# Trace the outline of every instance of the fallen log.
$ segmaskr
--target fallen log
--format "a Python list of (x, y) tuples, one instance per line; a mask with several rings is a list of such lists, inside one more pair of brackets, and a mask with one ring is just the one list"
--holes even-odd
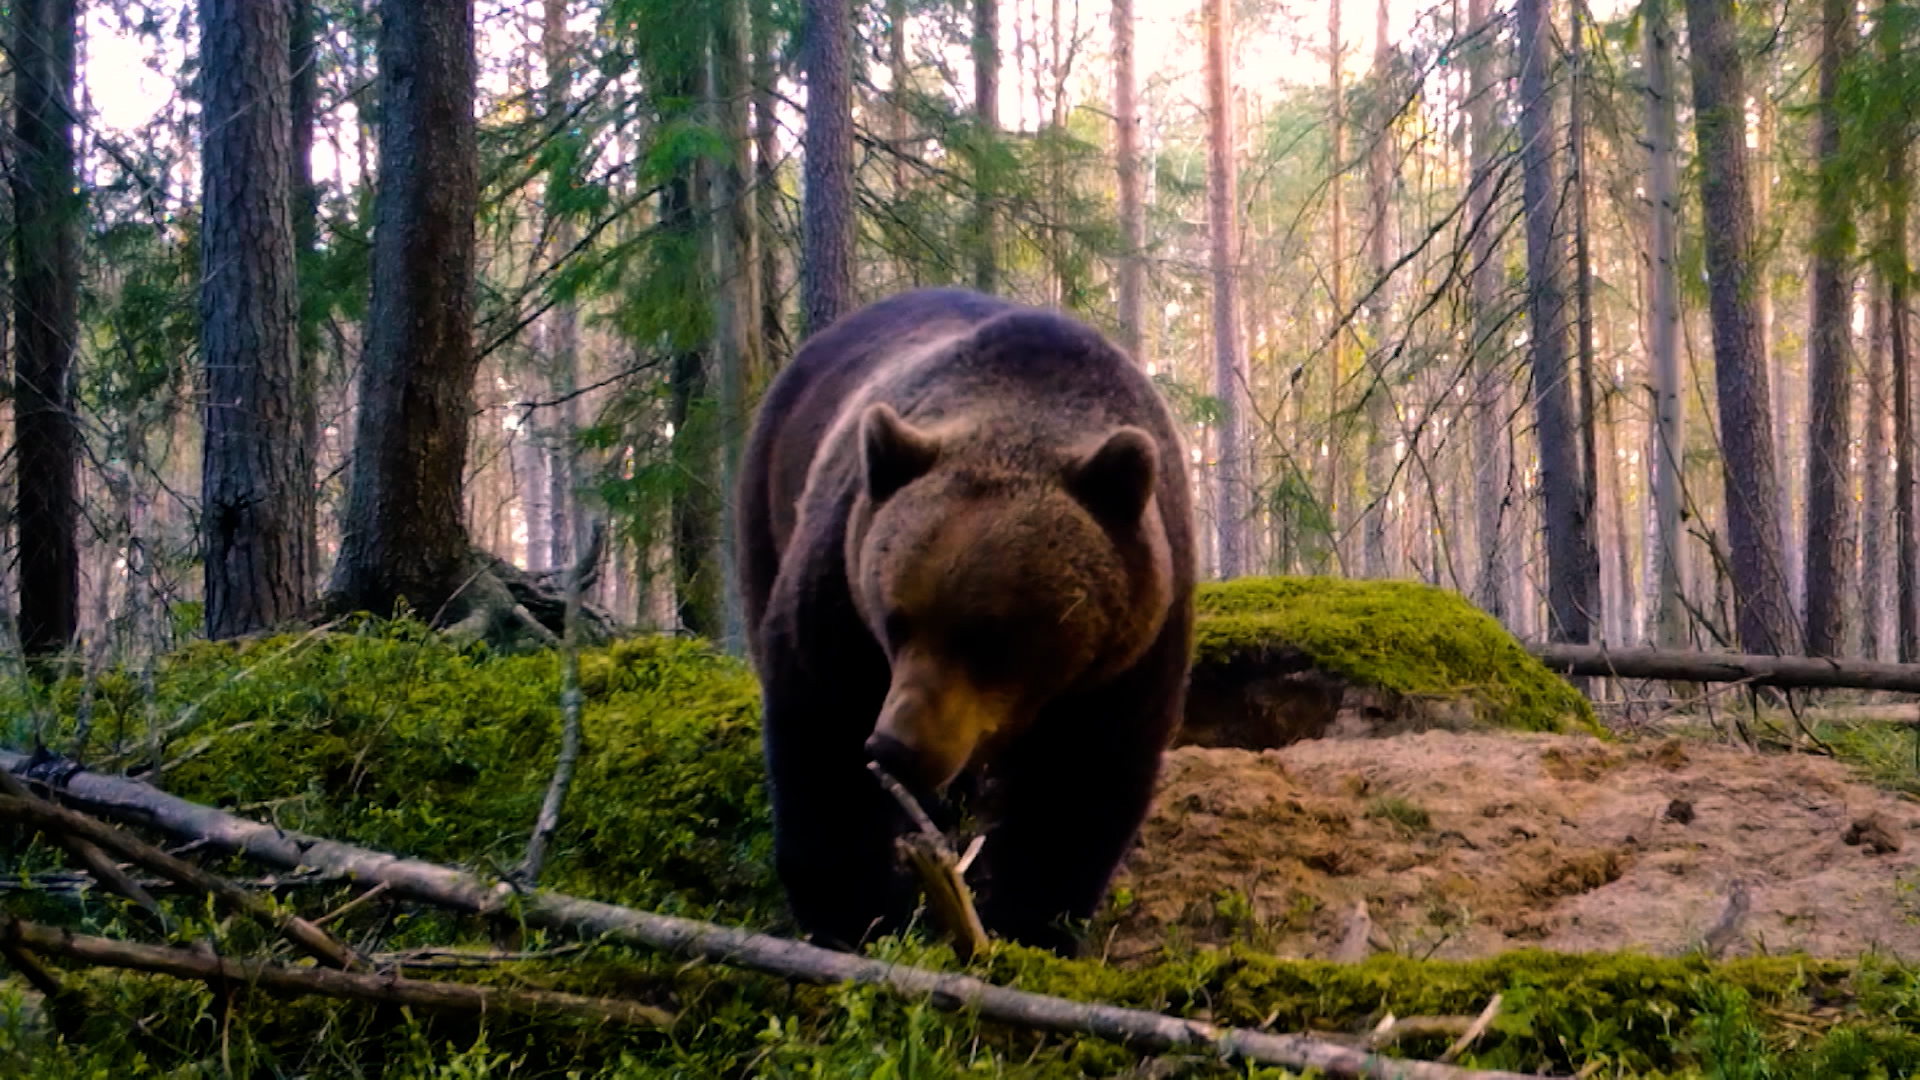
[[(471, 873), (323, 839), (287, 832), (172, 796), (135, 781), (82, 772), (69, 776), (53, 794), (73, 806), (124, 823), (145, 825), (176, 838), (240, 855), (280, 869), (320, 868), (388, 887), (388, 894), (474, 915), (516, 917), (531, 925), (577, 938), (612, 941), (808, 982), (865, 984), (1018, 1027), (1054, 1033), (1093, 1036), (1147, 1050), (1203, 1050), (1228, 1060), (1375, 1080), (1521, 1080), (1522, 1074), (1468, 1069), (1428, 1062), (1383, 1058), (1369, 1051), (1303, 1035), (1248, 1031), (1117, 1006), (1079, 1002), (997, 986), (966, 975), (928, 971), (751, 932), (542, 891), (522, 894), (506, 883), (489, 884)], [(20, 770), (29, 763), (23, 755), (0, 751), (0, 769)]]
[(509, 1012), (533, 1015), (563, 1015), (601, 1022), (650, 1027), (671, 1027), (672, 1013), (628, 1000), (591, 998), (573, 994), (410, 979), (395, 975), (345, 971), (316, 967), (293, 967), (265, 961), (227, 958), (193, 950), (93, 937), (6, 917), (0, 920), (0, 944), (41, 955), (55, 956), (87, 965), (123, 968), (191, 980), (249, 986), (282, 995), (310, 995), (357, 999), (408, 1006), (484, 1013)]
[(1695, 652), (1646, 648), (1614, 649), (1590, 645), (1558, 643), (1528, 643), (1526, 649), (1545, 666), (1564, 675), (1706, 683), (1743, 682), (1765, 686), (1805, 688), (1835, 688), (1920, 693), (1920, 665), (1811, 657)]

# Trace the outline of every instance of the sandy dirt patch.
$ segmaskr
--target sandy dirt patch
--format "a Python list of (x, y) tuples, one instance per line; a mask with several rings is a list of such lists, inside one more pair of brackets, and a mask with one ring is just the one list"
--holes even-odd
[(1863, 782), (1841, 763), (1805, 755), (1764, 754), (1679, 740), (1612, 746), (1584, 736), (1425, 732), (1375, 739), (1321, 739), (1267, 751), (1184, 747), (1170, 752), (1153, 816), (1115, 886), (1132, 899), (1105, 939), (1107, 956), (1120, 961), (1152, 955), (1162, 943), (1250, 942), (1285, 956), (1331, 958), (1354, 932), (1356, 901), (1366, 902), (1369, 946), (1417, 956), (1468, 958), (1529, 946), (1564, 951), (1632, 949), (1678, 954), (1712, 937), (1728, 955), (1801, 951), (1845, 958), (1876, 950), (1915, 960), (1920, 952), (1920, 806)]

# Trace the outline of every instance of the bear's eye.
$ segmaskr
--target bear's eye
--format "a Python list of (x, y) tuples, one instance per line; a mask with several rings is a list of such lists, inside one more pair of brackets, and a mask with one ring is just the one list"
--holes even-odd
[(897, 648), (906, 641), (909, 635), (910, 625), (905, 613), (896, 611), (888, 614), (884, 619), (883, 631), (890, 647)]

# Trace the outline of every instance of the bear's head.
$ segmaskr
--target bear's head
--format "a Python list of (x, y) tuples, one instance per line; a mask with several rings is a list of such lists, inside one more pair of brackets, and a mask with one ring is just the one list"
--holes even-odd
[(1170, 552), (1154, 496), (1161, 454), (1153, 438), (1139, 427), (1117, 426), (1068, 447), (979, 430), (963, 421), (914, 426), (886, 404), (874, 404), (860, 418), (861, 489), (847, 536), (847, 576), (861, 617), (891, 660), (891, 686), (867, 750), (891, 772), (925, 792), (940, 792), (965, 768), (990, 761), (995, 750), (1032, 723), (1050, 701), (1097, 686), (1134, 665), (1159, 636), (1172, 600)]

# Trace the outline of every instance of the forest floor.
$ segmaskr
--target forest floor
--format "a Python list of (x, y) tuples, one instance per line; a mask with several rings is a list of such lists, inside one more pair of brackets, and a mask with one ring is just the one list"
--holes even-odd
[(1625, 949), (1672, 955), (1699, 948), (1739, 891), (1747, 897), (1745, 914), (1715, 936), (1729, 956), (1795, 951), (1840, 959), (1876, 952), (1920, 960), (1920, 806), (1835, 759), (1668, 738), (1604, 743), (1588, 736), (1434, 731), (1380, 738), (1316, 739), (1269, 751), (1183, 747), (1170, 753), (1153, 814), (1118, 884), (1121, 912), (1104, 931), (1110, 961), (1147, 960), (1164, 945), (1245, 942), (1286, 957), (1329, 958), (1351, 932), (1357, 900), (1366, 902), (1372, 948), (1418, 957), (1468, 959), (1529, 946), (1571, 952)]

